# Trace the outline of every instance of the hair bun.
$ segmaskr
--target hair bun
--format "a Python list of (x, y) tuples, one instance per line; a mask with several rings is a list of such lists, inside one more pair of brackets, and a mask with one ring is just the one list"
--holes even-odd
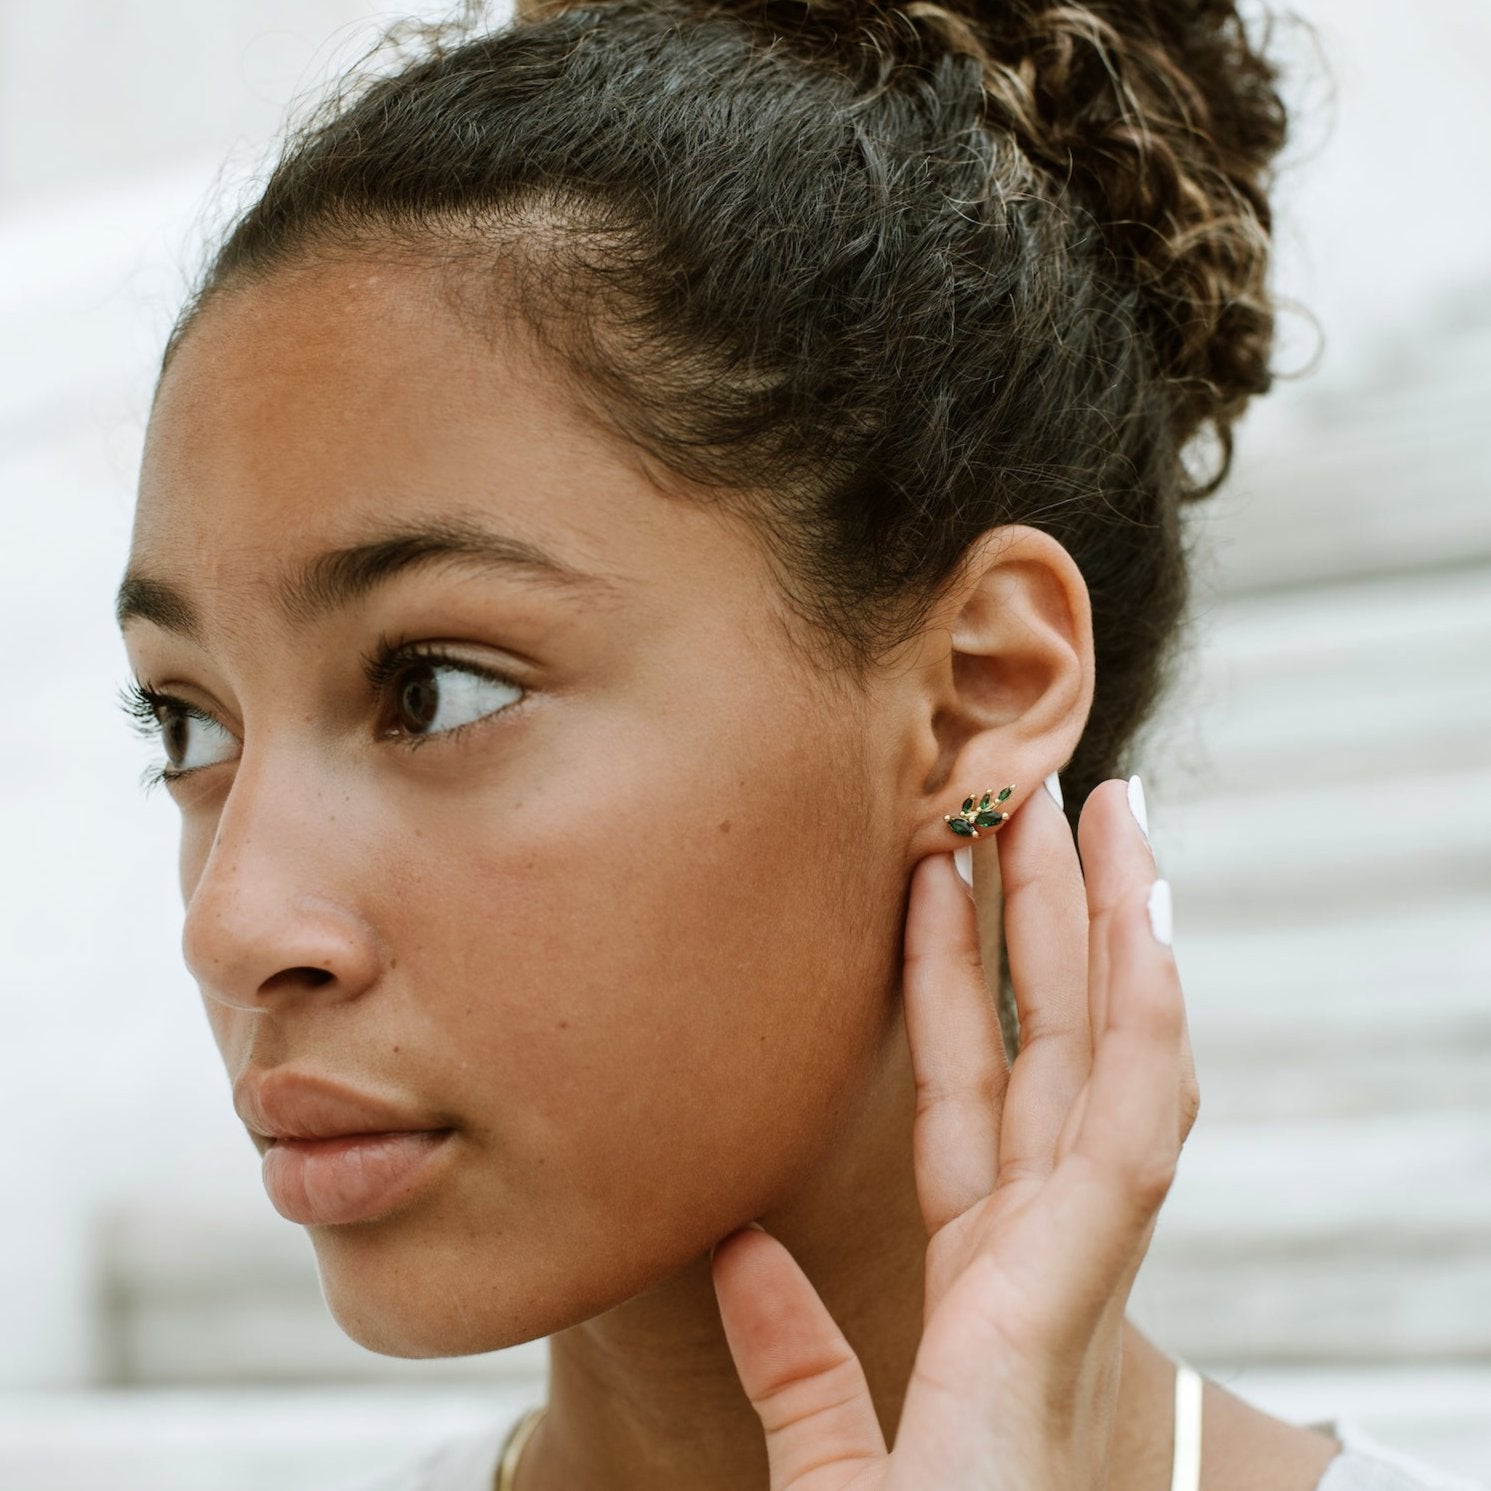
[(1203, 491), (1216, 487), (1231, 460), (1231, 427), (1251, 397), (1268, 389), (1275, 313), (1267, 285), (1272, 220), (1268, 196), (1272, 161), (1284, 143), (1287, 122), (1274, 64), (1249, 36), (1234, 0), (1088, 0), (1081, 4), (1020, 0), (987, 0), (955, 6), (907, 4), (904, 15), (939, 28), (949, 44), (980, 56), (993, 122), (1011, 129), (1032, 159), (1064, 182), (1098, 227), (1121, 275), (1142, 292), (1155, 355), (1173, 390), (1177, 440), (1183, 443), (1210, 422), (1222, 445), (1221, 465)]
[(1196, 495), (1215, 489), (1231, 460), (1231, 427), (1251, 397), (1270, 387), (1275, 308), (1267, 287), (1271, 227), (1270, 164), (1284, 142), (1287, 123), (1274, 64), (1249, 36), (1234, 0), (949, 0), (902, 0), (713, 0), (705, 9), (730, 12), (763, 29), (832, 51), (857, 71), (883, 74), (897, 64), (921, 65), (950, 52), (971, 56), (982, 68), (989, 124), (1007, 130), (1055, 189), (1083, 211), (1103, 237), (1116, 281), (1137, 291), (1157, 366), (1173, 393), (1174, 435), (1179, 447), (1209, 423), (1221, 442), (1220, 466)]
[[(845, 67), (874, 89), (899, 68), (927, 69), (951, 53), (968, 56), (982, 68), (987, 123), (1009, 133), (1054, 195), (1076, 206), (1100, 235), (1110, 261), (1109, 281), (1140, 296), (1138, 318), (1172, 398), (1172, 431), (1178, 449), (1209, 424), (1218, 437), (1222, 456), (1210, 480), (1190, 492), (1201, 496), (1217, 487), (1230, 464), (1233, 425), (1252, 397), (1270, 388), (1275, 309), (1267, 285), (1271, 240), (1270, 165), (1285, 141), (1287, 118), (1277, 87), (1278, 69), (1265, 53), (1269, 30), (1255, 43), (1231, 0), (815, 0), (671, 0), (702, 15), (730, 15), (756, 30)], [(597, 4), (598, 0), (522, 0), (519, 9), (541, 14)], [(669, 0), (630, 0), (633, 5), (670, 5)]]

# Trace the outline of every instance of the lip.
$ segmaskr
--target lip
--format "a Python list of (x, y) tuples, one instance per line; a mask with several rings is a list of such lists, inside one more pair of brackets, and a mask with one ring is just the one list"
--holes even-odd
[(247, 1071), (233, 1085), (233, 1106), (239, 1117), (258, 1136), (271, 1139), (331, 1139), (349, 1135), (432, 1130), (449, 1126), (411, 1107), (359, 1090), (317, 1073), (276, 1068), (265, 1071)]
[(369, 1220), (405, 1203), (433, 1177), (435, 1157), (446, 1151), (453, 1129), (351, 1135), (325, 1139), (276, 1139), (262, 1157), (263, 1184), (274, 1208), (288, 1220), (307, 1226), (329, 1226)]
[(233, 1085), (234, 1110), (257, 1139), (269, 1141), (262, 1154), (263, 1182), (272, 1204), (283, 1217), (303, 1225), (330, 1225), (367, 1220), (405, 1202), (434, 1177), (433, 1163), (455, 1131), (417, 1110), (314, 1073), (277, 1068), (264, 1072), (246, 1072)]

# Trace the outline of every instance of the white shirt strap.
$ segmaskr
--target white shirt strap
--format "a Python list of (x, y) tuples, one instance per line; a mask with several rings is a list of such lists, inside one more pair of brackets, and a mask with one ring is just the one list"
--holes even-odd
[(1200, 1483), (1203, 1379), (1189, 1364), (1177, 1359), (1176, 1368), (1174, 1426), (1171, 1491), (1199, 1491)]

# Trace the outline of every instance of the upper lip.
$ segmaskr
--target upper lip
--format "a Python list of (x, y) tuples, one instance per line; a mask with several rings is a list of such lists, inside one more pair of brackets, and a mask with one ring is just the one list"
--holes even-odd
[(233, 1107), (248, 1128), (263, 1138), (324, 1139), (356, 1134), (422, 1131), (448, 1127), (407, 1108), (315, 1073), (276, 1068), (265, 1071), (247, 1071), (233, 1083)]

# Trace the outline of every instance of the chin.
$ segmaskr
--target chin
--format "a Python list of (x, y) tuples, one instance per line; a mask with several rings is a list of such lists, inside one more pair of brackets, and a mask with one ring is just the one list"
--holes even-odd
[(555, 1318), (535, 1292), (533, 1261), (496, 1245), (478, 1255), (464, 1232), (460, 1241), (411, 1237), (395, 1224), (364, 1223), (346, 1227), (309, 1229), (315, 1249), (323, 1297), (334, 1320), (346, 1335), (370, 1352), (402, 1358), (457, 1357), (499, 1350), (547, 1335), (569, 1321)]
[(677, 1283), (713, 1304), (707, 1240), (689, 1235), (639, 1239), (630, 1252), (617, 1244), (601, 1251), (573, 1241), (596, 1234), (578, 1221), (566, 1227), (550, 1215), (543, 1230), (527, 1235), (451, 1212), (415, 1211), (375, 1221), (335, 1227), (310, 1227), (326, 1306), (343, 1332), (368, 1351), (403, 1358), (458, 1357), (500, 1350), (552, 1335), (596, 1317), (653, 1288)]
[(496, 1351), (551, 1335), (604, 1312), (654, 1280), (645, 1266), (639, 1279), (596, 1273), (597, 1258), (561, 1253), (552, 1237), (537, 1238), (527, 1245), (495, 1235), (487, 1245), (473, 1243), (473, 1225), (413, 1226), (392, 1221), (311, 1230), (323, 1297), (335, 1322), (354, 1342), (375, 1353), (405, 1358), (456, 1357)]

